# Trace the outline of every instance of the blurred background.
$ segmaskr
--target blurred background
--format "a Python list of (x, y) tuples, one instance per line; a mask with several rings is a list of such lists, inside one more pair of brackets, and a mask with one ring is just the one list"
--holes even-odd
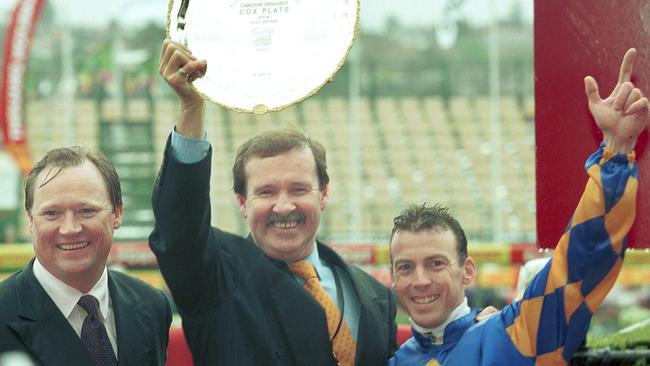
[[(206, 107), (207, 134), (213, 146), (212, 191), (213, 225), (244, 235), (248, 230), (240, 217), (232, 190), (231, 168), (236, 147), (256, 132), (283, 126), (296, 126), (327, 146), (330, 178), (330, 203), (323, 216), (319, 238), (336, 248), (348, 261), (359, 265), (389, 286), (387, 243), (394, 215), (411, 203), (440, 202), (450, 206), (467, 232), (471, 255), (478, 260), (480, 277), (471, 292), (470, 305), (478, 307), (490, 304), (500, 307), (510, 302), (515, 295), (519, 266), (531, 259), (550, 255), (536, 248), (533, 26), (533, 0), (412, 0), (406, 1), (370, 0), (361, 2), (360, 30), (346, 63), (327, 85), (314, 96), (285, 110), (260, 116), (229, 111), (211, 104)], [(155, 0), (102, 1), (46, 0), (34, 34), (24, 89), (26, 145), (33, 162), (46, 151), (62, 145), (79, 144), (102, 150), (116, 165), (122, 181), (125, 206), (124, 219), (111, 254), (111, 263), (159, 287), (165, 288), (146, 241), (154, 223), (150, 205), (151, 191), (165, 142), (180, 108), (173, 94), (157, 73), (160, 45), (165, 36), (167, 1)], [(23, 206), (22, 176), (14, 159), (0, 148), (0, 279), (23, 267), (33, 254)], [(590, 335), (605, 334), (650, 317), (650, 252), (630, 251), (618, 284), (593, 321)], [(0, 4), (0, 48), (5, 49), (7, 27), (17, 0), (3, 0)]]

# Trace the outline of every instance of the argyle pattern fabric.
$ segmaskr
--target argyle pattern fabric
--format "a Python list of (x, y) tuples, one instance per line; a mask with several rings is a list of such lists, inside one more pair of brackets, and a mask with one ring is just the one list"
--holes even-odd
[(389, 361), (389, 365), (429, 366), (442, 365), (528, 365), (559, 366), (566, 365), (585, 338), (591, 317), (614, 284), (622, 266), (626, 245), (626, 236), (635, 220), (638, 183), (638, 172), (634, 154), (614, 154), (601, 144), (599, 150), (589, 157), (585, 165), (589, 179), (576, 209), (549, 262), (532, 281), (527, 288), (522, 299), (505, 307), (498, 315), (476, 324), (468, 320), (471, 314), (448, 324), (442, 345), (434, 345), (414, 330), (414, 337), (408, 340)]
[(323, 288), (312, 264), (306, 260), (300, 260), (289, 265), (290, 270), (303, 279), (304, 283), (304, 287), (324, 309), (327, 319), (328, 333), (332, 341), (332, 347), (334, 354), (340, 365), (345, 366), (351, 366), (355, 365), (356, 345), (347, 323), (342, 319), (341, 314), (336, 304)]
[(92, 356), (98, 366), (113, 366), (117, 365), (117, 361), (105, 328), (99, 317), (99, 304), (97, 299), (91, 295), (83, 295), (77, 303), (88, 313), (83, 323), (80, 338)]

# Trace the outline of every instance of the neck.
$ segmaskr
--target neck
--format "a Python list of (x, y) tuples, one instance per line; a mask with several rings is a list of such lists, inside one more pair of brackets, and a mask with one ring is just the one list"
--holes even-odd
[(83, 294), (88, 293), (97, 283), (101, 277), (104, 269), (103, 267), (99, 272), (95, 273), (78, 273), (65, 276), (66, 275), (58, 275), (47, 268), (46, 269), (53, 275), (61, 281), (67, 285), (77, 290)]
[(419, 325), (412, 320), (412, 317), (410, 320), (412, 327), (418, 332), (430, 338), (433, 344), (442, 344), (444, 340), (443, 338), (445, 330), (448, 324), (466, 315), (470, 312), (470, 309), (467, 302), (467, 298), (464, 298), (463, 302), (459, 305), (451, 312), (449, 316), (443, 323), (436, 327), (430, 328), (426, 328)]

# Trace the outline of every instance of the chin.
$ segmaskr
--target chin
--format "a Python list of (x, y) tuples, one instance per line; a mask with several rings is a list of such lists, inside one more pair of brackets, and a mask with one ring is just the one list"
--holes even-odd
[(436, 327), (443, 323), (443, 320), (437, 319), (429, 315), (424, 314), (420, 316), (411, 316), (414, 322), (420, 326), (431, 329)]

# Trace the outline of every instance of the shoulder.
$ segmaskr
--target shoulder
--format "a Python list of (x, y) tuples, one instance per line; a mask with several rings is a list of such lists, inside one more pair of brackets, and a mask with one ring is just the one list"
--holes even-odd
[(320, 242), (318, 248), (320, 256), (333, 266), (339, 268), (347, 274), (357, 290), (366, 293), (371, 292), (375, 292), (382, 298), (387, 298), (392, 299), (392, 292), (383, 284), (364, 270), (353, 265), (347, 264), (332, 248)]
[(0, 283), (0, 318), (3, 319), (9, 315), (15, 313), (18, 288), (17, 284), (19, 275), (22, 273), (22, 269), (21, 271), (15, 273)]
[(19, 312), (25, 312), (33, 306), (41, 304), (44, 296), (47, 296), (33, 275), (29, 266), (17, 272), (16, 272), (0, 283), (0, 321), (4, 322), (16, 320)]
[(377, 292), (387, 297), (392, 295), (392, 291), (386, 285), (381, 283), (373, 276), (364, 270), (356, 266), (348, 265), (348, 272), (353, 280), (363, 285), (373, 288)]
[(409, 365), (418, 364), (417, 360), (418, 362), (426, 358), (426, 351), (422, 349), (417, 341), (413, 336), (403, 343), (395, 353), (389, 360), (389, 365)]
[(0, 300), (4, 300), (7, 296), (11, 296), (15, 290), (17, 279), (19, 275), (24, 271), (22, 270), (14, 273), (4, 280), (0, 282)]
[(122, 272), (113, 270), (109, 270), (109, 289), (117, 291), (119, 296), (135, 299), (141, 301), (168, 302), (162, 291), (153, 287), (145, 282), (137, 278)]

